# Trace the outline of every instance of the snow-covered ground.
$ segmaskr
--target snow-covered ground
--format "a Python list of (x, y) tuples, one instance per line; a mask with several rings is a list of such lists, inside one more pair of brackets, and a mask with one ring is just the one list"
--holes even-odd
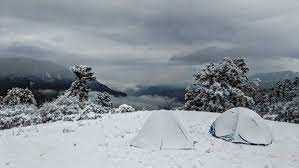
[(104, 115), (102, 119), (86, 121), (70, 122), (59, 122), (23, 128), (17, 128), (0, 131), (0, 168), (7, 168), (107, 168), (111, 167), (146, 168), (188, 167), (193, 168), (217, 168), (221, 167), (230, 168), (290, 168), (299, 168), (299, 125), (267, 121), (273, 133), (274, 139), (273, 145), (265, 146), (253, 146), (241, 144), (233, 144), (210, 136), (208, 132), (210, 124), (216, 119), (219, 114), (203, 112), (187, 112), (179, 111), (174, 113), (186, 128), (190, 135), (197, 143), (194, 150), (173, 150), (153, 151), (135, 148), (129, 146), (130, 140), (136, 135), (151, 112), (139, 112), (120, 114)]

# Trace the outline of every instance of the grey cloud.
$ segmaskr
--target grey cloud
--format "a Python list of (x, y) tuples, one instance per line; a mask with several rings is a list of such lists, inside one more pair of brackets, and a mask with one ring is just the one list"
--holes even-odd
[(44, 22), (45, 23), (50, 22), (58, 24), (77, 25), (97, 25), (111, 23), (117, 23), (120, 21), (125, 21), (127, 17), (130, 13), (130, 11), (123, 10), (119, 9), (113, 10), (113, 6), (109, 5), (109, 3), (105, 3), (100, 1), (88, 0), (84, 1), (52, 0), (45, 0), (41, 1), (33, 0), (22, 1), (14, 0), (4, 0), (0, 2), (1, 16), (11, 16), (38, 21)]
[[(203, 1), (187, 1), (183, 2), (177, 1), (166, 1), (162, 2), (154, 1), (151, 3), (144, 1), (124, 1), (125, 3), (118, 5), (112, 2), (88, 0), (86, 1), (67, 1), (47, 0), (40, 2), (33, 0), (22, 1), (10, 0), (5, 0), (0, 2), (0, 12), (1, 16), (12, 16), (35, 21), (47, 24), (57, 24), (61, 26), (67, 26), (72, 29), (87, 30), (83, 27), (89, 27), (88, 31), (93, 31), (94, 34), (98, 33), (112, 39), (127, 42), (135, 42), (135, 44), (172, 43), (183, 43), (190, 44), (198, 41), (203, 42), (209, 40), (221, 40), (219, 41), (231, 40), (240, 29), (240, 23), (248, 22), (253, 14), (244, 14), (241, 9), (228, 6), (234, 2), (229, 2), (221, 7), (217, 8), (212, 3), (206, 3)], [(116, 28), (121, 27), (121, 30), (114, 32), (105, 32), (103, 35), (100, 30), (112, 28)], [(122, 31), (127, 29), (124, 33)]]
[[(224, 56), (243, 56), (248, 58), (252, 67), (263, 67), (254, 69), (269, 71), (278, 67), (289, 68), (289, 70), (299, 70), (289, 60), (296, 62), (299, 58), (299, 50), (297, 45), (299, 41), (297, 30), (299, 26), (298, 16), (299, 2), (295, 0), (285, 1), (258, 0), (246, 1), (239, 1), (229, 0), (224, 3), (217, 1), (193, 0), (182, 1), (178, 0), (167, 0), (163, 1), (157, 0), (148, 1), (136, 0), (111, 1), (99, 0), (72, 1), (68, 0), (28, 0), (24, 1), (14, 0), (0, 0), (0, 56), (7, 55), (16, 55), (24, 57), (43, 58), (66, 64), (78, 63), (89, 64), (95, 67), (99, 75), (109, 82), (130, 85), (142, 83), (169, 83), (179, 81), (187, 81), (192, 75), (192, 65), (221, 60)], [(217, 43), (230, 44), (224, 47)], [(22, 43), (18, 46), (14, 46), (14, 43)], [(272, 62), (281, 62), (278, 66)]]
[[(299, 56), (299, 50), (278, 49), (274, 46), (261, 45), (261, 46), (238, 48), (239, 47), (228, 49), (221, 48), (215, 47), (210, 47), (200, 50), (199, 50), (187, 55), (174, 56), (169, 59), (170, 63), (181, 64), (189, 64), (194, 65), (203, 64), (211, 62), (216, 62), (220, 61), (225, 57), (244, 57), (250, 60), (253, 60), (257, 62), (261, 60), (273, 59), (277, 59), (281, 57), (289, 57), (298, 58)], [(266, 64), (265, 66), (270, 66)]]
[(217, 62), (223, 59), (224, 57), (239, 56), (244, 55), (238, 50), (232, 50), (222, 49), (215, 47), (209, 47), (195, 52), (188, 55), (182, 56), (174, 56), (170, 58), (170, 62), (180, 64), (189, 64), (194, 65), (203, 64), (211, 62)]
[(28, 45), (24, 45), (16, 43), (13, 44), (7, 47), (1, 48), (0, 49), (0, 56), (3, 57), (21, 57), (38, 58), (49, 58), (49, 57), (57, 55), (56, 52), (54, 55), (54, 52), (46, 49), (41, 49), (43, 48)]
[[(90, 0), (84, 1), (67, 1), (47, 0), (40, 2), (33, 0), (24, 1), (8, 0), (0, 1), (0, 12), (1, 16), (12, 16), (35, 21), (47, 24), (56, 24), (84, 32), (88, 31), (100, 36), (125, 43), (140, 45), (149, 45), (160, 44), (167, 45), (175, 43), (186, 44), (202, 43), (215, 40), (222, 41), (229, 41), (237, 43), (247, 41), (248, 39), (260, 41), (259, 39), (253, 39), (245, 34), (249, 34), (255, 30), (250, 30), (246, 32), (247, 24), (258, 24), (263, 25), (265, 20), (275, 17), (279, 17), (285, 13), (289, 13), (288, 9), (295, 5), (289, 5), (271, 4), (272, 10), (266, 10), (257, 3), (247, 3), (253, 7), (231, 1), (219, 6), (214, 4), (203, 1), (188, 1), (184, 2), (176, 1), (168, 1), (162, 2), (154, 1), (151, 3), (144, 1), (125, 1), (121, 4), (111, 2)], [(262, 30), (265, 32), (253, 32), (259, 34), (271, 32), (273, 30)], [(116, 31), (108, 31), (110, 27)], [(288, 22), (284, 18), (283, 22)]]
[(113, 59), (109, 60), (110, 59), (97, 58), (96, 56), (84, 55), (76, 55), (76, 54), (59, 51), (52, 50), (45, 48), (40, 47), (16, 42), (9, 46), (5, 47), (0, 47), (0, 57), (22, 57), (33, 58), (38, 59), (55, 60), (55, 62), (60, 62), (60, 64), (86, 64), (92, 66), (133, 66), (137, 67), (150, 66), (148, 65), (155, 66), (159, 66), (162, 64), (160, 63), (150, 62), (145, 60), (141, 58), (134, 59), (128, 58)]

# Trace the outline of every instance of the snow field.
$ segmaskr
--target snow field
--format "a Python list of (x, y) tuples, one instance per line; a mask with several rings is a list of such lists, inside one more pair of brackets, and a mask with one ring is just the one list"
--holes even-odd
[(170, 150), (154, 151), (136, 148), (129, 146), (130, 140), (135, 137), (145, 121), (152, 112), (146, 111), (141, 112), (116, 114), (104, 114), (103, 118), (95, 120), (87, 120), (72, 122), (58, 121), (58, 122), (20, 128), (16, 128), (0, 131), (0, 168), (33, 168), (37, 167), (48, 168), (87, 168), (91, 167), (116, 168), (169, 168), (215, 168), (219, 167), (242, 168), (299, 168), (299, 125), (269, 121), (266, 122), (270, 127), (274, 137), (274, 143), (268, 146), (255, 146), (240, 144), (233, 144), (213, 137), (208, 133), (210, 125), (217, 117), (219, 114), (204, 112), (188, 112), (180, 111), (174, 112), (177, 117), (185, 127), (192, 139), (197, 142), (194, 150)]

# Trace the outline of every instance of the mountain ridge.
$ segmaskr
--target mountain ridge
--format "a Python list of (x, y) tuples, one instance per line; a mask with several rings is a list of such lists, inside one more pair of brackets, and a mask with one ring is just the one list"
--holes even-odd
[[(60, 92), (69, 88), (71, 84), (75, 79), (75, 77), (72, 72), (63, 66), (46, 60), (40, 60), (28, 58), (17, 58), (0, 58), (0, 95), (5, 95), (8, 89), (15, 87), (28, 88), (34, 92), (37, 97), (41, 96), (37, 93), (41, 90), (52, 90), (57, 92), (56, 95)], [(120, 91), (114, 90), (96, 80), (89, 82), (89, 84), (92, 91), (108, 92), (110, 94), (114, 96), (126, 96), (126, 93)]]
[(275, 72), (259, 73), (254, 74), (249, 77), (251, 80), (257, 79), (260, 79), (261, 81), (262, 86), (266, 87), (270, 87), (272, 86), (279, 81), (285, 80), (288, 79), (292, 80), (299, 76), (299, 72), (289, 71), (279, 71)]

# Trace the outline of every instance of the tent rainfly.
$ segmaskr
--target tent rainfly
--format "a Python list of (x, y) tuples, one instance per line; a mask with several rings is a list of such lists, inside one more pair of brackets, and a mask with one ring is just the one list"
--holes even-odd
[(188, 137), (187, 132), (181, 124), (174, 115), (173, 112), (165, 111), (156, 111), (158, 112), (153, 112), (135, 138), (131, 141), (130, 145), (134, 147), (141, 148), (156, 150), (171, 149), (182, 149), (184, 150), (193, 149), (194, 145), (194, 142), (190, 140), (189, 135)]
[(216, 119), (210, 128), (210, 132), (213, 136), (235, 143), (241, 143), (259, 145), (268, 145), (272, 143), (272, 136), (271, 132), (269, 128), (266, 124), (263, 118), (262, 118), (255, 112), (247, 108), (238, 107), (229, 110), (225, 112)]

